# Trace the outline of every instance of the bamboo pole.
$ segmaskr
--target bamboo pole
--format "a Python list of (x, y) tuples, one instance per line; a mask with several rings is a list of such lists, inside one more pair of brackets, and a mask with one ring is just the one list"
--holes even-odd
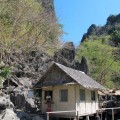
[(102, 120), (102, 110), (101, 112), (101, 120)]
[(77, 111), (77, 120), (79, 120), (79, 111)]
[(114, 120), (114, 109), (112, 107), (112, 120)]
[(88, 115), (87, 117), (86, 115), (86, 120), (90, 120)]
[(47, 113), (47, 120), (49, 120), (49, 113)]

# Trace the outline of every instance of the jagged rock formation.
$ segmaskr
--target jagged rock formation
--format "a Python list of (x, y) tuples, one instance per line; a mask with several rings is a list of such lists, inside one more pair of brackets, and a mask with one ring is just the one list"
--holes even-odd
[(10, 85), (15, 87), (22, 86), (25, 88), (28, 88), (32, 86), (44, 73), (47, 70), (53, 60), (54, 61), (60, 63), (69, 67), (71, 67), (75, 69), (80, 70), (86, 73), (88, 73), (88, 68), (86, 59), (83, 57), (81, 62), (75, 60), (75, 48), (72, 42), (68, 42), (63, 45), (62, 49), (58, 50), (53, 57), (50, 57), (49, 55), (42, 51), (31, 51), (28, 53), (24, 53), (18, 52), (20, 53), (15, 53), (15, 52), (10, 55), (9, 60), (5, 54), (4, 55), (2, 59), (3, 60), (2, 62), (6, 65), (4, 66), (9, 66), (11, 70), (11, 74), (3, 84), (6, 89), (8, 86), (8, 81)]
[(83, 72), (88, 73), (88, 68), (86, 59), (83, 57), (81, 61), (81, 62), (75, 60), (75, 48), (72, 42), (68, 42), (63, 45), (63, 48), (58, 51), (54, 53), (56, 54), (52, 57), (49, 56), (49, 55), (42, 51), (31, 51), (28, 53), (24, 53), (20, 52), (18, 53), (15, 52), (10, 55), (8, 60), (8, 56), (4, 55), (2, 59), (3, 60), (2, 63), (4, 63), (4, 67), (8, 65), (11, 69), (11, 74), (3, 83), (3, 88), (4, 86), (3, 93), (6, 94), (9, 92), (10, 96), (10, 99), (14, 105), (14, 108), (17, 109), (21, 109), (28, 112), (29, 114), (32, 113), (37, 113), (37, 111), (39, 111), (37, 104), (36, 106), (36, 102), (35, 98), (28, 98), (28, 89), (32, 87), (32, 85), (38, 81), (40, 77), (41, 77), (51, 64), (53, 60), (54, 61), (60, 63), (67, 66), (71, 67), (75, 69), (85, 71)]
[[(112, 32), (116, 30), (120, 31), (120, 26), (119, 28), (120, 24), (120, 14), (116, 15), (110, 15), (107, 19), (107, 21), (105, 25), (103, 26), (97, 26), (94, 24), (91, 25), (88, 29), (87, 33), (84, 34), (82, 38), (81, 42), (85, 41), (88, 37), (89, 38), (90, 35), (100, 36), (105, 35), (111, 35), (109, 34), (114, 33)], [(118, 42), (120, 43), (119, 40)]]
[(38, 2), (42, 4), (43, 8), (45, 8), (46, 14), (47, 12), (50, 16), (51, 14), (51, 17), (55, 18), (54, 6), (53, 1), (54, 0), (37, 0)]
[(9, 99), (7, 95), (7, 98), (2, 96), (0, 96), (0, 120), (9, 120), (7, 119), (12, 120), (44, 120), (38, 115), (36, 115), (32, 113), (33, 114), (28, 113), (30, 114), (21, 111), (19, 110), (14, 109), (14, 105), (12, 103)]
[(68, 42), (64, 44), (62, 48), (63, 49), (61, 49), (56, 52), (55, 53), (54, 57), (55, 61), (62, 64), (70, 67), (70, 65), (71, 67), (73, 63), (75, 58), (75, 48), (72, 42)]
[(55, 52), (55, 53), (54, 57), (53, 57), (55, 61), (64, 65), (75, 69), (78, 70), (85, 72), (87, 75), (88, 71), (88, 67), (87, 62), (85, 58), (86, 57), (82, 57), (81, 61), (76, 61), (75, 56), (75, 51), (76, 51), (74, 46), (73, 43), (74, 42), (68, 42), (64, 44), (62, 48), (63, 49), (58, 50), (60, 51)]
[(10, 100), (5, 98), (5, 97), (0, 96), (0, 120), (8, 120), (9, 117), (9, 120), (19, 120), (19, 117), (18, 119), (17, 114), (15, 114), (13, 110), (14, 106), (13, 105), (11, 101), (10, 103)]

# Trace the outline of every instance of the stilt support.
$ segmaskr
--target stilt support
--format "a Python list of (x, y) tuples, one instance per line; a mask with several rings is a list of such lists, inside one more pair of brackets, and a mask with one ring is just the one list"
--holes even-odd
[(47, 113), (47, 120), (49, 120), (49, 113)]
[(114, 120), (114, 109), (112, 109), (112, 120)]
[(79, 120), (79, 111), (77, 111), (77, 120)]
[(100, 116), (98, 114), (95, 119), (96, 120), (100, 120)]
[(87, 117), (86, 115), (86, 120), (90, 120), (88, 115)]

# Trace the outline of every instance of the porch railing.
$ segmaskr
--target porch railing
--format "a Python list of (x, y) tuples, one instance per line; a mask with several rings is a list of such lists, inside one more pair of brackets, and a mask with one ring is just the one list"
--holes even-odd
[(111, 110), (112, 114), (112, 120), (115, 120), (114, 115), (114, 110), (116, 110), (120, 109), (120, 107), (116, 107), (112, 108), (102, 108), (97, 111), (98, 114), (100, 111), (101, 115), (101, 120), (102, 120), (102, 112), (106, 110)]
[(55, 114), (68, 113), (76, 113), (77, 111), (77, 116), (79, 116), (78, 111), (74, 110), (69, 110), (71, 111), (59, 111), (47, 112), (47, 120), (51, 119), (50, 118), (49, 114), (50, 115), (51, 114)]
[[(79, 120), (80, 114), (79, 116), (79, 111), (73, 110), (69, 110), (71, 111), (59, 111), (47, 112), (47, 120), (51, 119), (50, 118), (50, 114), (55, 114), (68, 113), (77, 113), (77, 120)], [(106, 110), (111, 110), (112, 114), (112, 120), (115, 120), (114, 114), (114, 110), (120, 109), (120, 107), (117, 107), (113, 108), (102, 108), (96, 111), (97, 114), (101, 113), (101, 115), (100, 120), (102, 120), (102, 112)], [(91, 114), (83, 114), (80, 116), (88, 116)], [(88, 120), (89, 120), (89, 116), (88, 118)]]

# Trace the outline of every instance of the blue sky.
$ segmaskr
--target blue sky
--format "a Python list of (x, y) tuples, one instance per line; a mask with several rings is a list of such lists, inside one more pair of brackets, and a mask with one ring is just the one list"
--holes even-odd
[(73, 41), (75, 45), (77, 45), (79, 44), (83, 34), (87, 31), (88, 27), (92, 24), (100, 25), (104, 25), (106, 22), (107, 17), (112, 14), (119, 14), (120, 12), (120, 0), (54, 0), (54, 2), (56, 14), (58, 18), (60, 23), (64, 25), (63, 29), (67, 34), (63, 36), (63, 40), (66, 41)]

